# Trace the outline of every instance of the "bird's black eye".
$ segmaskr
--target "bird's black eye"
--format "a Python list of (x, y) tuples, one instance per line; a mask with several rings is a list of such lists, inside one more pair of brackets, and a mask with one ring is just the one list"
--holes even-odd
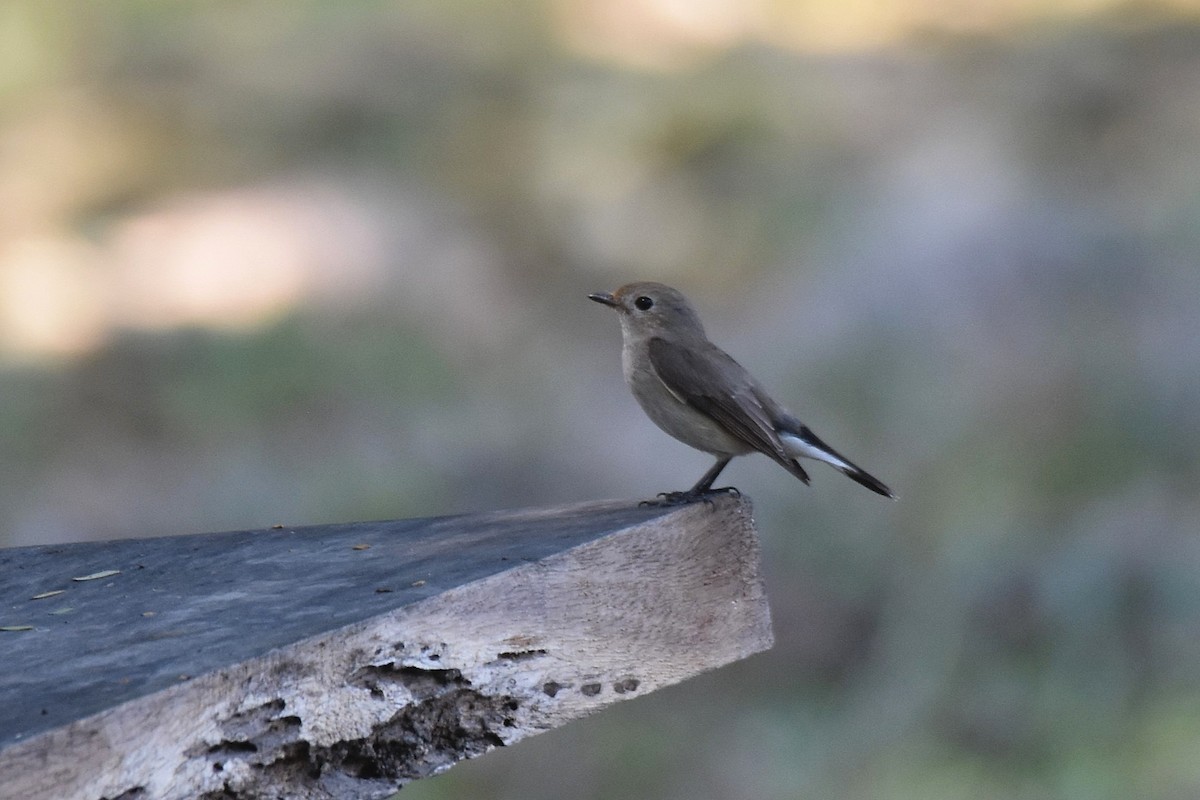
[(647, 296), (640, 296), (635, 299), (634, 304), (637, 309), (644, 311), (648, 310), (653, 307), (654, 303), (653, 299)]

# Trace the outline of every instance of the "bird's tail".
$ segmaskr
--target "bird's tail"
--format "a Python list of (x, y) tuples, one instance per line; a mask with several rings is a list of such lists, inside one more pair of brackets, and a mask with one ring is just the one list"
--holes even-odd
[(876, 478), (863, 470), (853, 465), (849, 465), (849, 468), (839, 468), (846, 476), (869, 489), (881, 495), (892, 499), (896, 499), (895, 495), (886, 485)]
[(797, 457), (807, 457), (827, 463), (861, 485), (885, 497), (895, 499), (895, 494), (885, 484), (850, 461), (820, 439), (809, 428), (793, 418), (785, 419), (785, 426), (780, 437), (789, 453)]

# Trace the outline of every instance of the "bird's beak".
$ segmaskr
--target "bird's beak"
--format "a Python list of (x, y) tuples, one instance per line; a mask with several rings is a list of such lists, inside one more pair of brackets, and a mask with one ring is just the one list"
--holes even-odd
[(618, 302), (611, 293), (593, 293), (588, 295), (589, 299), (602, 304), (615, 308), (618, 306)]

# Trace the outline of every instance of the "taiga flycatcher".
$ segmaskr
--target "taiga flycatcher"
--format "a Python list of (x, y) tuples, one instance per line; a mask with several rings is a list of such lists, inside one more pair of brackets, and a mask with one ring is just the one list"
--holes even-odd
[(660, 283), (640, 282), (624, 285), (612, 293), (593, 293), (588, 298), (618, 311), (623, 337), (622, 361), (625, 380), (644, 411), (662, 430), (692, 447), (716, 455), (717, 461), (689, 491), (665, 494), (669, 501), (690, 499), (711, 491), (712, 483), (733, 457), (757, 451), (770, 457), (807, 485), (810, 478), (797, 459), (807, 458), (825, 462), (862, 485), (885, 497), (896, 497), (887, 486), (838, 453), (769, 396), (759, 383), (729, 355), (710, 342), (696, 313), (681, 292)]

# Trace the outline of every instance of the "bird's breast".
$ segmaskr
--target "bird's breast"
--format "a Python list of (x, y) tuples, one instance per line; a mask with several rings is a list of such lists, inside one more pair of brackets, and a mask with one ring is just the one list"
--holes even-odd
[(645, 348), (625, 347), (622, 358), (624, 375), (632, 393), (644, 411), (658, 427), (673, 437), (697, 449), (717, 455), (737, 455), (747, 453), (752, 449), (741, 440), (730, 434), (715, 421), (692, 406), (674, 392), (658, 377)]

